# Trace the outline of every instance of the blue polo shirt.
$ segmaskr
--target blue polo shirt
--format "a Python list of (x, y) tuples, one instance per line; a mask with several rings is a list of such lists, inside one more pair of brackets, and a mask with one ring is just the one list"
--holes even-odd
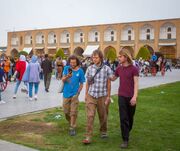
[[(82, 69), (83, 68), (79, 68), (79, 69), (75, 71), (76, 70), (72, 70), (72, 77), (70, 78), (66, 81), (65, 80), (63, 91), (63, 96), (64, 98), (68, 98), (72, 97), (78, 93), (78, 90), (81, 83), (82, 85), (85, 81), (85, 78), (84, 73)], [(71, 67), (69, 66), (65, 66), (64, 70), (63, 71), (63, 76), (67, 75), (68, 73), (68, 69)]]

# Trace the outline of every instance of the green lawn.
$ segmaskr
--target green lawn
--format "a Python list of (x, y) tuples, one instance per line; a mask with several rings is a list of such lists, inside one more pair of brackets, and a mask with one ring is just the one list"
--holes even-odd
[[(79, 111), (78, 122), (77, 136), (71, 138), (68, 134), (68, 130), (67, 123), (62, 112), (62, 109), (56, 108), (48, 110), (42, 112), (14, 118), (4, 121), (0, 122), (0, 139), (2, 139), (32, 147), (44, 151), (116, 151), (122, 150), (119, 147), (121, 140), (118, 108), (117, 101), (117, 96), (113, 96), (114, 102), (110, 106), (109, 118), (108, 125), (108, 130), (109, 138), (103, 141), (99, 136), (99, 124), (97, 116), (96, 118), (94, 128), (94, 132), (93, 143), (87, 146), (82, 144), (81, 142), (84, 137), (85, 131), (85, 125), (86, 121), (85, 112), (85, 107), (84, 103), (80, 103)], [(180, 151), (180, 82), (175, 83), (169, 84), (147, 89), (139, 90), (139, 96), (136, 111), (134, 125), (133, 129), (131, 133), (129, 149), (126, 150), (135, 151)]]

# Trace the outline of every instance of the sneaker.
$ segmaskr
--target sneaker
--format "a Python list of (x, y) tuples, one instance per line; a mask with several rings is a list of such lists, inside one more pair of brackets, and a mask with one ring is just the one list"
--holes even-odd
[(37, 95), (36, 96), (35, 94), (34, 99), (37, 100)]
[(6, 102), (2, 100), (1, 99), (0, 104), (2, 104), (6, 103)]
[(44, 90), (47, 92), (49, 92), (49, 90), (47, 89)]
[(128, 141), (123, 141), (123, 143), (119, 146), (123, 149), (128, 148)]
[(31, 97), (29, 97), (29, 101), (32, 101), (34, 99)]
[(16, 95), (14, 93), (13, 98), (14, 99), (16, 99)]
[(101, 138), (103, 139), (108, 138), (108, 137), (107, 133), (101, 133)]
[(70, 128), (69, 133), (70, 136), (75, 136), (76, 134), (76, 132), (74, 128)]
[(86, 145), (91, 144), (91, 139), (88, 137), (86, 137), (83, 141), (82, 139), (82, 143)]

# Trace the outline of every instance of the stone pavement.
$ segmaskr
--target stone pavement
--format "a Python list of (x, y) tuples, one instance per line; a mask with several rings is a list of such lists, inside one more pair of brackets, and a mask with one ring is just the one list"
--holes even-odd
[[(56, 78), (52, 78), (50, 88), (50, 92), (45, 92), (44, 88), (43, 81), (41, 81), (39, 89), (38, 100), (29, 101), (27, 95), (21, 92), (20, 90), (23, 83), (21, 85), (19, 89), (17, 94), (17, 98), (15, 99), (12, 98), (14, 89), (15, 83), (9, 83), (7, 89), (2, 94), (2, 99), (7, 103), (3, 104), (0, 104), (0, 120), (6, 119), (6, 118), (18, 115), (25, 114), (50, 108), (62, 106), (62, 94), (58, 93), (57, 94), (58, 85), (57, 80), (54, 79)], [(175, 69), (171, 72), (167, 72), (163, 78), (160, 74), (160, 73), (155, 77), (140, 77), (139, 82), (139, 87), (140, 89), (159, 85), (173, 82), (178, 81), (180, 81), (180, 70), (175, 70)], [(9, 144), (8, 142), (0, 141), (0, 151), (8, 150), (9, 151), (11, 147), (11, 143)], [(111, 94), (117, 94), (119, 83), (117, 79), (116, 81), (112, 82), (112, 90)], [(85, 85), (79, 97), (79, 101), (84, 101), (85, 87)], [(22, 149), (14, 147), (11, 148), (16, 150), (11, 150), (13, 151), (18, 150), (16, 151), (21, 151)], [(22, 151), (26, 151), (25, 149)]]
[(0, 151), (37, 151), (37, 150), (30, 148), (20, 145), (12, 143), (6, 141), (0, 140)]

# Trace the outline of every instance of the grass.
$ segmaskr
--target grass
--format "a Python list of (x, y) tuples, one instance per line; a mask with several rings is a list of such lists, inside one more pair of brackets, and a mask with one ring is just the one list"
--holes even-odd
[[(78, 134), (74, 137), (70, 137), (68, 134), (68, 125), (63, 114), (62, 109), (58, 108), (55, 108), (38, 113), (12, 118), (5, 121), (0, 122), (0, 139), (2, 139), (24, 145), (44, 151), (112, 151), (116, 151), (120, 150), (119, 146), (121, 142), (121, 137), (119, 127), (119, 117), (117, 101), (117, 96), (113, 96), (114, 102), (110, 106), (110, 110), (108, 120), (108, 130), (109, 138), (106, 140), (102, 140), (99, 136), (99, 124), (97, 116), (94, 125), (94, 132), (93, 143), (88, 146), (82, 144), (81, 142), (84, 137), (86, 120), (85, 113), (85, 104), (81, 102), (79, 107), (78, 126)], [(180, 82), (164, 85), (157, 87), (140, 90), (139, 95), (136, 111), (134, 125), (133, 129), (131, 133), (129, 149), (126, 150), (135, 151), (179, 151), (180, 149)]]

